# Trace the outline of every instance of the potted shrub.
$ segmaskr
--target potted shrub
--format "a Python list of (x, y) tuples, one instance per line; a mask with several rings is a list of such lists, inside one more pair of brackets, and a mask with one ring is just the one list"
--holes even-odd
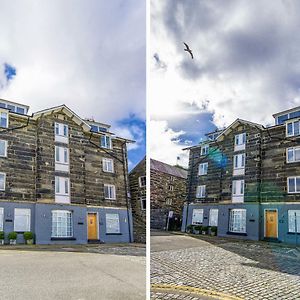
[(4, 243), (5, 235), (3, 231), (0, 231), (0, 245), (4, 245)]
[(25, 243), (29, 245), (32, 245), (34, 241), (34, 234), (31, 232), (24, 232), (23, 236), (24, 236)]
[(8, 237), (10, 245), (15, 245), (16, 243), (17, 237), (17, 233), (15, 232), (10, 232), (8, 235)]
[(203, 235), (207, 234), (208, 231), (208, 227), (206, 226), (202, 226), (202, 233)]
[(188, 225), (186, 228), (186, 232), (189, 233), (193, 233), (193, 227), (195, 226), (191, 225)]
[(198, 225), (194, 227), (194, 233), (196, 234), (200, 234), (200, 233), (202, 230), (202, 226), (200, 225)]
[(217, 227), (216, 226), (212, 226), (210, 229), (210, 232), (212, 236), (216, 236), (217, 234)]

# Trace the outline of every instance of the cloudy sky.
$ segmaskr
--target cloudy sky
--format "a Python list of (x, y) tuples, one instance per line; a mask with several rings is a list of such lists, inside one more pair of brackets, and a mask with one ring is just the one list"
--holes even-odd
[(101, 122), (112, 124), (112, 131), (123, 136), (138, 141), (135, 145), (130, 146), (129, 157), (130, 168), (137, 163), (145, 154), (145, 42), (145, 1), (126, 0), (102, 1), (53, 0), (49, 1), (11, 1), (1, 0), (0, 21), (0, 98), (17, 101), (29, 105), (32, 112), (56, 105), (65, 104), (83, 117), (92, 117)]
[[(183, 166), (187, 163), (187, 157), (181, 148), (199, 143), (204, 137), (204, 133), (230, 125), (237, 117), (266, 125), (273, 124), (272, 114), (295, 106), (300, 105), (300, 33), (300, 1), (277, 0), (271, 1), (247, 1), (239, 0), (213, 1), (191, 0), (187, 1), (173, 0), (151, 0), (150, 69), (150, 87), (149, 92), (151, 121), (150, 128), (150, 143), (151, 157), (170, 163), (175, 165), (178, 155)], [(183, 42), (187, 43), (193, 51), (194, 59), (184, 50)]]

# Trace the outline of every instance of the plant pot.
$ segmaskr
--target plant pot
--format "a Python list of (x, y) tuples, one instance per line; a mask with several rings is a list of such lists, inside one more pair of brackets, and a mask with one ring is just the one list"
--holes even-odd
[(10, 245), (16, 245), (16, 240), (12, 239), (10, 239), (9, 242)]
[(0, 245), (4, 245), (4, 239), (1, 239), (0, 241)]
[(34, 242), (33, 239), (28, 239), (30, 240), (26, 240), (26, 244), (29, 245), (33, 245)]

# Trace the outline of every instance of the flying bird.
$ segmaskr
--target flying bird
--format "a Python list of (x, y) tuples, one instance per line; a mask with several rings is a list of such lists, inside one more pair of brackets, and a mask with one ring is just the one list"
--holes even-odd
[(186, 43), (183, 44), (186, 46), (186, 49), (183, 49), (188, 52), (189, 52), (193, 60), (193, 56), (192, 51)]

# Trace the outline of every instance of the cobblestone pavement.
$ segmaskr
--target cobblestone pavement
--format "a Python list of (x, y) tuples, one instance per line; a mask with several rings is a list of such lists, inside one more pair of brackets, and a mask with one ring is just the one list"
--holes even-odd
[[(277, 245), (272, 243), (244, 241), (201, 236), (197, 238), (182, 235), (162, 234), (156, 233), (151, 239), (151, 277), (152, 291), (151, 298), (156, 299), (245, 299), (300, 299), (300, 251), (292, 247)], [(178, 293), (178, 288), (182, 289)]]

